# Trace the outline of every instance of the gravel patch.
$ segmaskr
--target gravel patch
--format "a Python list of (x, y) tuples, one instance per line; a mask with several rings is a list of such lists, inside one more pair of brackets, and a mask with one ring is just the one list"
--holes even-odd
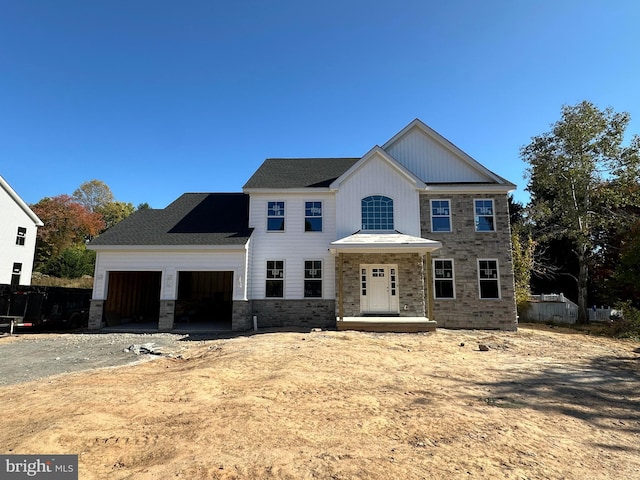
[[(189, 335), (182, 334), (160, 333), (141, 334), (123, 333), (94, 334), (74, 333), (62, 334), (51, 333), (47, 334), (22, 334), (0, 337), (0, 387), (40, 379), (55, 375), (99, 368), (120, 366), (158, 358), (164, 356), (177, 356), (189, 347)], [(130, 347), (153, 344), (153, 353)]]

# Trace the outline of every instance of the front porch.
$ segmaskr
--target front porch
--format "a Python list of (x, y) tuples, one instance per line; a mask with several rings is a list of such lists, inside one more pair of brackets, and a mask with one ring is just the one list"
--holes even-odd
[(352, 317), (336, 318), (336, 322), (337, 330), (341, 331), (348, 330), (354, 330), (370, 332), (414, 333), (435, 331), (436, 327), (436, 322), (423, 317), (395, 317), (383, 316), (379, 317), (369, 316), (364, 317)]

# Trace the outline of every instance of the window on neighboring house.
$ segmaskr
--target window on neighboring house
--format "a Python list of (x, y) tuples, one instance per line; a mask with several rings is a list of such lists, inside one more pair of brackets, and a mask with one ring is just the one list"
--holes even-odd
[(450, 204), (449, 200), (431, 200), (431, 232), (451, 232), (451, 219)]
[(282, 298), (284, 291), (284, 261), (280, 260), (275, 260), (271, 261), (267, 261), (266, 284), (266, 290), (265, 297), (271, 297)]
[(304, 261), (304, 297), (322, 297), (322, 262), (318, 260)]
[(17, 230), (16, 245), (20, 245), (23, 246), (25, 245), (26, 233), (27, 229), (24, 227), (18, 227)]
[(478, 269), (479, 291), (481, 299), (500, 299), (500, 294), (499, 277), (498, 264), (497, 260), (479, 259), (478, 262)]
[(323, 227), (322, 222), (322, 202), (318, 201), (310, 201), (305, 203), (305, 232), (321, 232)]
[(476, 231), (482, 232), (495, 231), (494, 205), (492, 199), (481, 199), (479, 200), (474, 200), (475, 220), (475, 227)]
[(453, 260), (447, 259), (433, 259), (434, 277), (434, 297), (437, 299), (451, 299), (455, 298), (454, 277)]
[(11, 285), (20, 285), (20, 280), (22, 267), (22, 263), (13, 263), (13, 266), (11, 280)]
[(285, 202), (281, 201), (268, 201), (267, 224), (267, 231), (285, 231)]
[(362, 218), (362, 230), (368, 230), (381, 231), (394, 229), (394, 223), (393, 200), (385, 196), (377, 195), (362, 198), (361, 204)]

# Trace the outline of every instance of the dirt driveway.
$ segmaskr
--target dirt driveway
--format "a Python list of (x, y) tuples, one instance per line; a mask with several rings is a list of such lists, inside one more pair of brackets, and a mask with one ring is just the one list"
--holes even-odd
[[(439, 330), (429, 334), (374, 334), (355, 332), (268, 333), (224, 339), (172, 339), (173, 356), (125, 366), (72, 373), (0, 387), (0, 403), (6, 408), (0, 431), (0, 450), (4, 453), (56, 453), (79, 454), (80, 479), (392, 479), (506, 478), (511, 479), (640, 479), (640, 344), (525, 327), (514, 333)], [(0, 355), (6, 360), (7, 348), (27, 347), (29, 336), (0, 341)], [(479, 351), (479, 344), (488, 345), (489, 351)]]

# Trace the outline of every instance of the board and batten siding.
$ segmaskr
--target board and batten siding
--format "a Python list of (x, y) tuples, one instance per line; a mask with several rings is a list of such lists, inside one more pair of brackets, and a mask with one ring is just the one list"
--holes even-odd
[[(333, 299), (335, 295), (335, 260), (329, 251), (330, 243), (336, 239), (336, 223), (335, 196), (333, 192), (318, 192), (311, 190), (307, 193), (289, 193), (285, 191), (269, 193), (251, 193), (250, 210), (250, 227), (254, 228), (251, 239), (250, 260), (250, 279), (248, 299), (265, 299), (266, 264), (267, 260), (284, 260), (284, 299), (304, 299), (304, 260), (321, 260), (323, 268), (322, 277), (323, 299)], [(285, 232), (267, 232), (267, 205), (269, 201), (285, 201)], [(321, 201), (323, 208), (323, 232), (305, 232), (305, 205), (306, 201)]]
[(108, 287), (108, 271), (162, 271), (162, 278), (160, 300), (177, 300), (177, 287), (178, 271), (233, 271), (233, 300), (246, 300), (247, 263), (245, 251), (234, 250), (230, 252), (209, 250), (194, 250), (190, 251), (185, 249), (180, 251), (170, 250), (136, 251), (97, 251), (93, 296), (93, 300), (102, 300), (106, 299)]
[(385, 149), (389, 154), (410, 171), (426, 183), (453, 182), (486, 182), (488, 178), (478, 170), (474, 168), (439, 142), (431, 138), (418, 129), (414, 129), (394, 144)]
[(406, 235), (420, 236), (420, 222), (419, 193), (411, 181), (385, 160), (377, 155), (341, 183), (336, 196), (336, 207), (340, 215), (337, 221), (337, 239), (344, 238), (362, 229), (361, 206), (362, 199), (371, 195), (383, 195), (392, 199), (394, 203), (394, 229)]

